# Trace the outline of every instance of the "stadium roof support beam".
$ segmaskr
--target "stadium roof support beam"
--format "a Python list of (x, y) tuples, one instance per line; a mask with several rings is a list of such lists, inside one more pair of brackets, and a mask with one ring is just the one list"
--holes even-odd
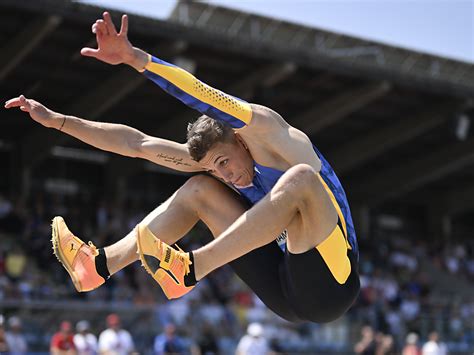
[[(65, 111), (67, 114), (71, 114), (94, 120), (144, 83), (147, 79), (142, 75), (138, 75), (133, 69), (126, 68), (121, 70), (118, 74), (109, 78), (93, 90), (81, 97), (75, 102), (70, 105)], [(57, 132), (51, 131), (46, 131), (39, 127), (23, 139), (23, 143), (35, 147), (35, 155), (28, 154), (23, 156), (23, 163), (27, 166), (31, 165), (43, 159), (48, 154), (51, 147), (62, 144), (70, 138), (66, 135), (58, 136)], [(160, 53), (166, 53), (166, 56), (173, 56), (178, 54), (184, 50), (187, 46), (182, 42), (174, 42), (167, 46), (161, 46)]]
[(83, 96), (69, 107), (68, 112), (85, 116), (89, 119), (93, 120), (112, 107), (129, 94), (135, 90), (147, 80), (143, 75), (137, 75), (137, 73), (129, 68), (121, 70), (118, 74), (113, 76), (105, 81), (95, 89)]
[(267, 87), (272, 87), (285, 80), (290, 76), (296, 71), (297, 67), (293, 62), (289, 62), (279, 66), (275, 69), (271, 68), (270, 73), (264, 78), (262, 82), (262, 86)]
[(474, 209), (474, 185), (470, 184), (469, 185), (460, 187), (453, 189), (449, 190), (441, 196), (438, 197), (432, 200), (430, 204), (442, 206), (444, 214), (451, 216), (459, 214), (465, 211)]
[[(341, 175), (353, 169), (376, 157), (393, 148), (419, 136), (431, 129), (440, 125), (451, 117), (450, 115), (456, 107), (454, 104), (441, 104), (427, 111), (402, 120), (393, 125), (374, 130), (363, 136), (341, 146), (335, 151), (328, 154), (331, 160), (333, 166)], [(351, 152), (357, 152), (357, 154), (351, 154)]]
[[(79, 99), (65, 110), (66, 113), (82, 117), (93, 120), (135, 89), (147, 79), (133, 72), (129, 69), (124, 69), (119, 75), (111, 77), (99, 86)], [(53, 146), (62, 144), (70, 138), (66, 135), (58, 135), (58, 133), (52, 130), (46, 131), (42, 128), (37, 128), (24, 138), (23, 142), (35, 147), (35, 155), (23, 155), (23, 163), (27, 166), (32, 165), (40, 161), (46, 157)]]
[[(474, 91), (474, 70), (470, 64), (425, 54), (342, 35), (292, 23), (221, 7), (202, 2), (179, 1), (168, 19), (193, 30), (191, 35), (202, 40), (207, 36), (213, 40), (208, 44), (222, 49), (237, 49), (241, 52), (249, 51), (255, 56), (270, 57), (283, 59), (298, 58), (298, 65), (307, 66), (376, 79), (391, 80), (398, 84), (416, 86), (426, 91), (442, 92), (448, 89), (454, 94), (465, 97), (470, 97)], [(229, 23), (238, 23), (238, 31), (229, 31)], [(212, 16), (207, 16), (205, 22), (199, 20), (212, 10)]]
[[(474, 68), (471, 64), (420, 53), (414, 59), (412, 51), (303, 26), (282, 21), (276, 21), (269, 18), (220, 7), (201, 2), (178, 2), (170, 18), (166, 21), (138, 17), (134, 18), (134, 32), (150, 35), (150, 28), (172, 40), (185, 40), (191, 43), (205, 44), (209, 47), (232, 51), (240, 54), (245, 53), (255, 58), (295, 60), (299, 66), (321, 69), (378, 80), (389, 80), (402, 85), (414, 86), (426, 91), (442, 93), (448, 90), (454, 95), (465, 97), (472, 97), (474, 90)], [(50, 0), (34, 1), (2, 0), (2, 4), (22, 9), (59, 15), (79, 21), (89, 21), (97, 16), (97, 10), (92, 6), (78, 2)], [(212, 15), (203, 23), (197, 21), (205, 11), (212, 11)], [(264, 37), (267, 27), (275, 26), (274, 36)], [(242, 18), (231, 32), (228, 26), (237, 18)], [(179, 16), (181, 8), (187, 16)], [(120, 16), (119, 12), (111, 11), (113, 15)], [(341, 57), (340, 48), (346, 50)]]
[(0, 50), (0, 82), (29, 54), (39, 45), (44, 38), (60, 24), (61, 20), (59, 16), (52, 15), (45, 17), (41, 17), (30, 23), (4, 46)]
[[(106, 80), (98, 87), (89, 93), (83, 96), (69, 107), (68, 113), (84, 115), (89, 119), (95, 119), (113, 106), (148, 80), (142, 75), (138, 75), (135, 70), (129, 68), (125, 68), (113, 76)], [(158, 48), (154, 48), (151, 52), (156, 52), (159, 50), (162, 55), (166, 57), (175, 56), (181, 53), (187, 48), (186, 43), (178, 40), (167, 45), (163, 45)]]
[(351, 184), (348, 188), (350, 198), (356, 202), (364, 203), (370, 206), (376, 205), (393, 197), (402, 195), (412, 191), (422, 185), (447, 175), (466, 166), (474, 164), (474, 137), (469, 140), (451, 145), (422, 158), (418, 157), (409, 161), (405, 164), (396, 166), (370, 178), (357, 185)]
[(275, 85), (284, 80), (296, 70), (296, 66), (292, 63), (277, 63), (265, 67), (252, 73), (230, 87), (226, 91), (230, 94), (237, 97), (248, 100), (254, 96), (254, 90), (258, 83), (266, 87), (270, 87)]
[(332, 125), (342, 120), (353, 112), (357, 111), (368, 104), (376, 100), (387, 93), (391, 87), (389, 83), (384, 81), (384, 82), (374, 84), (372, 83), (345, 92), (322, 104), (316, 105), (300, 115), (293, 120), (298, 126), (305, 127), (305, 132), (309, 135), (313, 135)]

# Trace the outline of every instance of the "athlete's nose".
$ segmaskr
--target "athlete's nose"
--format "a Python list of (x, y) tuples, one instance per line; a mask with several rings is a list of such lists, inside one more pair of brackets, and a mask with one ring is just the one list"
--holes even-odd
[(231, 180), (233, 176), (233, 172), (225, 168), (218, 168), (218, 171), (219, 173), (226, 182), (231, 182)]
[(226, 182), (231, 182), (233, 175), (233, 173), (232, 172), (228, 172), (230, 173), (226, 173), (224, 176), (225, 181), (226, 179)]

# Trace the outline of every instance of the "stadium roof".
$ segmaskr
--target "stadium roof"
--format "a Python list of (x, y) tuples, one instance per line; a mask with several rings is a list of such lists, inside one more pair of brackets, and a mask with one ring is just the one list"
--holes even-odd
[[(442, 216), (455, 216), (465, 229), (474, 206), (474, 137), (469, 127), (474, 111), (474, 68), (471, 64), (420, 53), (198, 2), (180, 2), (167, 21), (130, 15), (129, 37), (135, 45), (194, 72), (199, 79), (235, 96), (272, 107), (291, 124), (307, 133), (331, 163), (343, 182), (354, 210), (367, 206), (374, 210), (395, 211), (402, 214), (414, 211), (432, 224), (433, 230), (441, 230)], [(79, 55), (81, 47), (96, 45), (89, 26), (101, 15), (103, 9), (80, 3), (58, 0), (20, 1), (0, 0), (2, 19), (0, 23), (0, 94), (5, 100), (21, 93), (40, 101), (53, 110), (90, 119), (127, 124), (152, 135), (184, 141), (186, 123), (198, 115), (127, 67), (113, 67)], [(13, 177), (30, 170), (33, 176), (44, 177), (54, 164), (54, 157), (77, 156), (78, 148), (87, 155), (89, 148), (76, 140), (27, 120), (21, 112), (1, 110), (0, 115), (0, 158), (13, 171), (0, 188), (20, 189), (23, 182)], [(89, 164), (104, 164), (105, 175), (130, 180), (150, 169), (150, 164), (116, 156), (103, 159), (96, 155)], [(159, 169), (155, 179), (168, 181)], [(121, 14), (111, 11), (117, 23)]]

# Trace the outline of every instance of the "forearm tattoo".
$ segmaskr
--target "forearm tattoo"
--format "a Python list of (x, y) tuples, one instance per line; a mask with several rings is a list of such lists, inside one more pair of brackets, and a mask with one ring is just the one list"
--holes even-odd
[(183, 165), (184, 166), (190, 166), (192, 165), (186, 162), (182, 160), (184, 160), (185, 159), (172, 156), (166, 154), (160, 153), (156, 156), (160, 159), (162, 159), (166, 162), (175, 164), (177, 166)]

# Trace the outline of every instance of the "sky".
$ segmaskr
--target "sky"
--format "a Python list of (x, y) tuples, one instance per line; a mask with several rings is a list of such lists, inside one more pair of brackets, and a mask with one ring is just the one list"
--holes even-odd
[[(210, 0), (209, 3), (257, 14), (289, 21), (321, 29), (376, 41), (409, 49), (467, 62), (474, 63), (474, 0)], [(108, 9), (116, 9), (124, 12), (162, 19), (166, 19), (176, 4), (176, 0), (81, 0)]]

